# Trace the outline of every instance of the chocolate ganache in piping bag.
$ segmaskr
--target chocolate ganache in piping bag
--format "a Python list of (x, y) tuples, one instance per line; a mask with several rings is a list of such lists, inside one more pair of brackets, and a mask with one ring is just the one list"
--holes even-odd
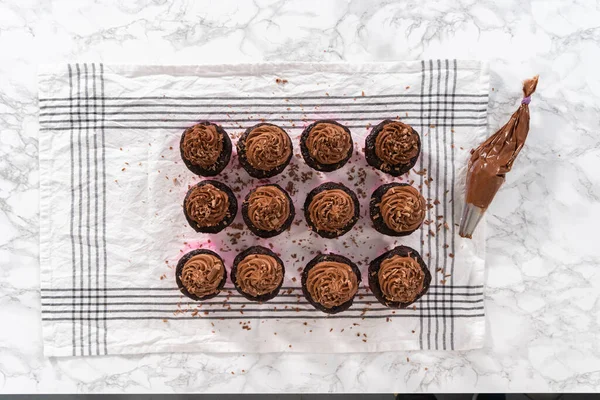
[(538, 75), (525, 81), (523, 85), (524, 97), (518, 110), (511, 116), (510, 120), (493, 135), (475, 149), (471, 150), (471, 157), (468, 165), (466, 183), (466, 198), (459, 233), (462, 237), (471, 238), (476, 227), (499, 189), (505, 180), (505, 174), (510, 171), (516, 158), (523, 146), (528, 135), (530, 118), (529, 111), (530, 96), (535, 92), (538, 81)]

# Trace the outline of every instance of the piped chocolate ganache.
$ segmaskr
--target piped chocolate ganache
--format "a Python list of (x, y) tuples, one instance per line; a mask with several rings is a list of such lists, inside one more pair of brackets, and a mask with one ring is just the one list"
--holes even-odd
[(416, 260), (410, 257), (403, 257), (395, 255), (382, 261), (380, 269), (378, 273), (378, 280), (383, 296), (389, 301), (405, 303), (413, 301), (423, 288), (424, 280), (424, 274), (420, 266)]
[(427, 208), (426, 201), (418, 190), (411, 185), (400, 183), (392, 183), (383, 185), (376, 189), (371, 197), (370, 206), (370, 215), (376, 230), (384, 234), (391, 236), (405, 236), (410, 234), (419, 228), (423, 222), (425, 218)]
[(380, 303), (393, 308), (404, 308), (413, 303), (426, 293), (429, 287), (431, 280), (431, 275), (426, 265), (417, 251), (407, 246), (398, 246), (373, 260), (369, 266), (369, 285), (373, 293)]
[(303, 272), (302, 279), (302, 286), (304, 294), (308, 301), (319, 310), (332, 314), (346, 310), (351, 306), (354, 297), (357, 293), (361, 278), (360, 273), (356, 265), (346, 258), (342, 256), (334, 254), (320, 254), (310, 261)]
[(282, 260), (273, 251), (261, 246), (253, 246), (240, 253), (235, 259), (231, 274), (235, 286), (238, 291), (247, 298), (254, 301), (266, 301), (276, 296), (280, 290), (285, 272)]
[(226, 131), (220, 126), (207, 122), (201, 122), (183, 131), (180, 143), (180, 150), (181, 156), (186, 166), (193, 172), (198, 175), (205, 176), (214, 176), (221, 172), (226, 166), (230, 159), (232, 147), (230, 139)]
[(372, 132), (366, 137), (365, 146), (366, 157), (368, 164), (376, 168), (393, 176), (399, 176), (409, 171), (415, 164), (420, 153), (421, 146), (419, 134), (410, 126), (398, 121), (385, 120), (373, 128)]
[(355, 193), (345, 186), (339, 183), (325, 183), (312, 190), (307, 197), (304, 206), (305, 217), (310, 228), (322, 237), (331, 238), (340, 236), (348, 232), (354, 225), (358, 219), (359, 215), (359, 206), (358, 199)]
[(300, 144), (302, 154), (307, 165), (314, 169), (327, 172), (336, 170), (345, 165), (352, 155), (353, 147), (353, 140), (349, 129), (343, 125), (333, 120), (321, 120), (310, 125), (302, 132)]
[(211, 298), (217, 295), (223, 287), (226, 279), (226, 270), (222, 259), (215, 253), (209, 250), (197, 249), (188, 253), (181, 258), (177, 266), (176, 271), (177, 284), (183, 294), (195, 300), (203, 300)]
[(237, 212), (237, 201), (231, 189), (218, 181), (208, 180), (199, 183), (191, 188), (188, 192), (184, 201), (184, 212), (189, 224), (198, 232), (211, 233), (217, 233), (229, 225), (234, 219)]
[(278, 185), (274, 184), (270, 184), (257, 187), (248, 193), (242, 205), (242, 212), (243, 218), (246, 224), (253, 233), (260, 237), (266, 238), (275, 236), (288, 229), (292, 222), (295, 215), (295, 211), (293, 203), (286, 191)]
[(292, 145), (291, 140), (286, 132), (281, 128), (275, 125), (266, 123), (262, 123), (248, 129), (239, 140), (237, 145), (239, 158), (240, 162), (249, 175), (256, 178), (266, 178), (274, 176), (282, 172), (289, 163), (292, 156)]

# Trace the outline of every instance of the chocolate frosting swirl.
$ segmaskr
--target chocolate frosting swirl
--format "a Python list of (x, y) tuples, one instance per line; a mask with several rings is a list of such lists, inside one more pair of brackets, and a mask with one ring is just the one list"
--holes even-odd
[(223, 149), (223, 136), (219, 133), (214, 125), (206, 125), (199, 124), (187, 129), (184, 136), (183, 147), (184, 157), (193, 164), (201, 166), (202, 168), (209, 169), (214, 166), (220, 155)]
[(270, 293), (276, 290), (282, 282), (283, 278), (283, 272), (282, 267), (275, 258), (269, 255), (261, 254), (250, 254), (243, 259), (237, 266), (236, 279), (236, 283), (243, 292), (255, 297)]
[(396, 232), (406, 232), (416, 230), (422, 223), (425, 217), (426, 211), (426, 205), (425, 200), (418, 190), (412, 186), (396, 186), (388, 189), (381, 199), (381, 202), (379, 206), (381, 215), (384, 222), (387, 227)]
[(340, 262), (332, 261), (323, 261), (318, 263), (308, 271), (306, 282), (306, 287), (312, 299), (327, 308), (331, 308), (342, 305), (351, 299), (357, 293), (358, 287), (358, 283), (357, 276), (349, 265)]
[(350, 223), (354, 216), (354, 205), (353, 200), (349, 194), (340, 189), (330, 189), (321, 192), (314, 196), (308, 208), (310, 218), (317, 230), (332, 232), (337, 232), (341, 231)]
[(335, 164), (345, 159), (352, 146), (352, 142), (351, 137), (345, 129), (339, 125), (323, 122), (315, 125), (310, 131), (306, 141), (307, 148), (310, 154), (315, 160), (321, 164)]
[(209, 183), (201, 186), (197, 186), (193, 188), (188, 197), (185, 204), (185, 208), (188, 216), (193, 220), (201, 227), (206, 227), (218, 225), (228, 215), (229, 203), (229, 199), (227, 194)]
[(409, 164), (411, 159), (417, 156), (419, 152), (418, 139), (418, 135), (407, 125), (400, 122), (390, 122), (385, 124), (377, 136), (375, 142), (375, 152), (378, 158), (387, 164), (392, 165), (405, 164)]
[(382, 261), (378, 274), (378, 281), (383, 295), (387, 300), (395, 302), (408, 303), (414, 301), (423, 288), (425, 275), (418, 262), (414, 259), (410, 257), (403, 257), (395, 255)]
[(190, 258), (184, 265), (181, 272), (181, 280), (182, 284), (190, 294), (200, 297), (211, 295), (219, 292), (219, 287), (223, 278), (224, 266), (221, 260), (212, 254), (197, 254)]
[(290, 212), (290, 204), (288, 198), (280, 189), (275, 186), (261, 186), (254, 190), (250, 195), (248, 199), (248, 217), (254, 226), (259, 229), (267, 231), (271, 231), (279, 229), (285, 222), (289, 216)]
[(245, 142), (246, 153), (246, 158), (249, 164), (256, 169), (266, 171), (271, 170), (285, 163), (291, 155), (292, 149), (290, 138), (281, 128), (273, 125), (262, 125), (253, 129), (248, 135)]

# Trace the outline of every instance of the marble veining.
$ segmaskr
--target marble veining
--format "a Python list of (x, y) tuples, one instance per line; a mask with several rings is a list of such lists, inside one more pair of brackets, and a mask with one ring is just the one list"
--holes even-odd
[[(596, 72), (600, 56), (600, 9), (593, 1), (464, 1), (439, 3), (380, 1), (227, 1), (123, 2), (118, 0), (82, 3), (30, 1), (0, 3), (0, 253), (0, 392), (100, 392), (241, 391), (245, 392), (470, 391), (596, 391), (600, 389), (600, 309), (597, 305), (600, 292), (600, 253), (595, 235), (596, 221), (600, 220), (600, 135), (600, 81)], [(531, 105), (532, 120), (529, 141), (488, 214), (486, 299), (488, 335), (485, 349), (456, 353), (419, 352), (341, 355), (268, 354), (260, 355), (153, 354), (144, 356), (65, 359), (43, 359), (41, 347), (38, 242), (37, 64), (79, 62), (191, 64), (210, 62), (294, 61), (357, 61), (411, 60), (424, 58), (482, 59), (491, 61), (490, 133), (504, 123), (517, 106), (521, 80), (539, 72), (540, 83)]]

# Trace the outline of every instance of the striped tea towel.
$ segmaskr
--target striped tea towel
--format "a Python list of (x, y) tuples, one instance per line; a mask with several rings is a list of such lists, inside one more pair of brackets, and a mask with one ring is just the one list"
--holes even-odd
[[(124, 66), (96, 64), (76, 64), (46, 67), (40, 71), (41, 287), (44, 351), (47, 356), (75, 356), (160, 352), (366, 352), (425, 349), (452, 350), (482, 347), (485, 328), (483, 294), (484, 245), (482, 226), (474, 240), (460, 239), (457, 227), (463, 199), (464, 169), (470, 149), (487, 134), (488, 68), (478, 62), (447, 60), (430, 61), (357, 64), (278, 63), (194, 66)], [(239, 211), (234, 224), (217, 235), (197, 234), (187, 225), (181, 206), (188, 186), (199, 181), (181, 162), (178, 146), (182, 131), (201, 119), (221, 124), (230, 134), (234, 143), (246, 128), (264, 120), (280, 125), (293, 138), (296, 156), (283, 173), (268, 180), (290, 190), (298, 213), (290, 231), (271, 239), (258, 239), (245, 228)], [(422, 155), (411, 173), (394, 181), (414, 182), (431, 205), (422, 229), (405, 238), (386, 237), (373, 230), (368, 214), (368, 200), (375, 187), (393, 180), (365, 164), (363, 142), (371, 127), (385, 119), (397, 119), (412, 125), (422, 136)], [(194, 248), (210, 248), (222, 256), (229, 270), (235, 254), (256, 243), (274, 248), (286, 265), (284, 288), (278, 297), (264, 304), (251, 303), (239, 295), (228, 281), (225, 293), (200, 304), (180, 295), (175, 282), (174, 267), (181, 256)], [(432, 287), (422, 299), (406, 310), (391, 310), (378, 303), (366, 288), (368, 262), (388, 249), (402, 243), (420, 251), (432, 274)], [(353, 306), (348, 311), (329, 316), (316, 310), (301, 296), (300, 271), (317, 252), (335, 252), (349, 257), (361, 267), (363, 282)], [(307, 192), (327, 180), (342, 182), (357, 192), (361, 203), (361, 219), (351, 232), (337, 239), (322, 239), (308, 231), (301, 209)], [(334, 119), (352, 129), (356, 153), (344, 168), (327, 174), (314, 172), (301, 160), (298, 140), (303, 128), (316, 119)], [(239, 202), (257, 182), (240, 169), (235, 150), (228, 168), (216, 178), (236, 189)]]

